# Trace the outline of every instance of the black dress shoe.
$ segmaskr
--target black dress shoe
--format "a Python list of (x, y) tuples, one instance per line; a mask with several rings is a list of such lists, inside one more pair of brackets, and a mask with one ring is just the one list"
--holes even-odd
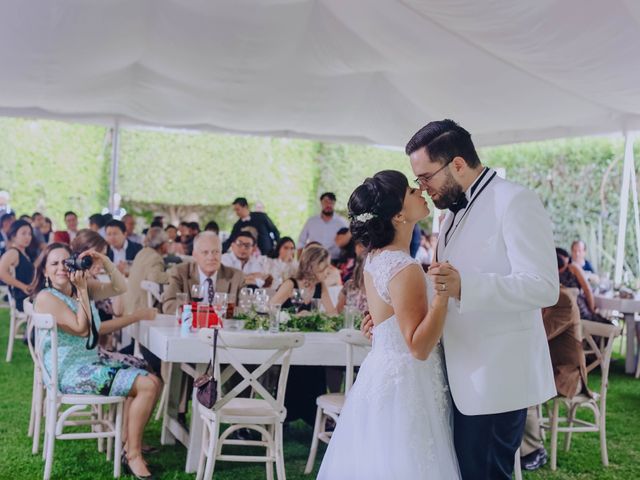
[(547, 463), (547, 453), (544, 448), (540, 448), (521, 458), (521, 465), (524, 470), (531, 471), (536, 470), (540, 468)]
[(129, 461), (125, 453), (123, 451), (122, 460), (121, 458), (123, 467), (124, 466), (126, 473), (136, 478), (136, 479), (145, 480), (154, 480), (155, 478), (152, 473), (146, 476), (142, 476), (135, 473), (131, 468), (129, 464)]

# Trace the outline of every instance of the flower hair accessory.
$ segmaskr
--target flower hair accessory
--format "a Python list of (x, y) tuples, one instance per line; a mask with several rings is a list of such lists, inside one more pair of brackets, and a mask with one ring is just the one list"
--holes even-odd
[(355, 220), (359, 222), (365, 223), (370, 220), (376, 217), (374, 216), (377, 216), (372, 213), (368, 212), (351, 217)]

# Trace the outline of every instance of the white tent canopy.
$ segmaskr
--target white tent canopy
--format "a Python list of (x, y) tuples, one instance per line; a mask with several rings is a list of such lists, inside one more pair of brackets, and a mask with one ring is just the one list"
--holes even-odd
[(640, 2), (633, 0), (491, 0), (137, 0), (28, 0), (0, 3), (0, 115), (31, 116), (111, 123), (193, 128), (242, 133), (300, 137), (402, 146), (416, 129), (430, 120), (451, 117), (471, 131), (480, 145), (640, 129)]

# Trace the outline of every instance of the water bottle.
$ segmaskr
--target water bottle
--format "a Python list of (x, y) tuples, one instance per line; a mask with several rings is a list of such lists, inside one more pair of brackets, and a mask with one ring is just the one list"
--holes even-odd
[(182, 321), (180, 331), (181, 337), (186, 337), (189, 335), (192, 322), (192, 306), (189, 304), (185, 304), (183, 310), (181, 319)]

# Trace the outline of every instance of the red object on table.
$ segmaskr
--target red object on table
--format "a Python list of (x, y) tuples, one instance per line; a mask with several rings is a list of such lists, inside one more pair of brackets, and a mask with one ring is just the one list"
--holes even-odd
[(202, 306), (198, 312), (198, 305), (195, 301), (191, 303), (192, 309), (192, 328), (211, 328), (215, 326), (222, 327), (222, 323), (220, 319), (211, 306), (207, 307), (206, 316), (206, 327), (200, 316), (206, 314), (202, 310)]

